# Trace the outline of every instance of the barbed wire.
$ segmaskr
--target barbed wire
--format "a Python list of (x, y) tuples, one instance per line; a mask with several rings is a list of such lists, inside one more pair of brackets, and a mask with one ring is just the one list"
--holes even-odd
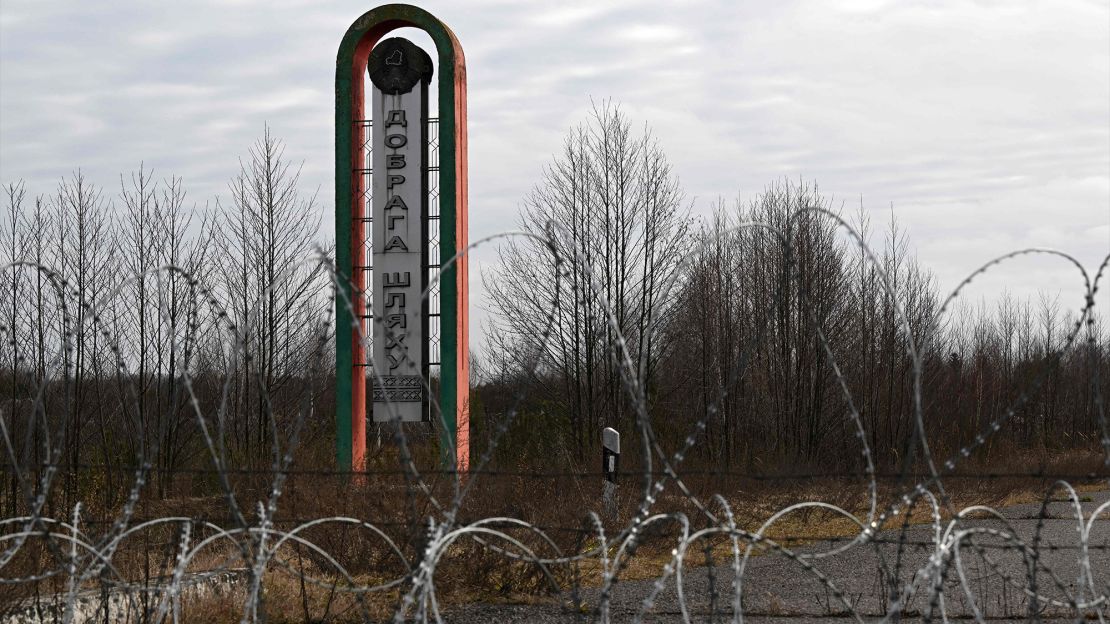
[[(214, 610), (238, 622), (287, 621), (293, 616), (272, 610), (300, 608), (306, 621), (481, 621), (499, 618), (498, 606), (459, 597), (465, 586), (496, 594), (511, 586), (546, 597), (530, 608), (552, 621), (640, 621), (654, 614), (674, 613), (684, 621), (744, 621), (746, 614), (865, 617), (886, 621), (1000, 617), (1096, 619), (1110, 618), (1110, 439), (1097, 365), (1091, 368), (1090, 392), (1104, 456), (1098, 470), (981, 470), (969, 461), (1038, 391), (1057, 363), (1092, 328), (1095, 294), (1110, 262), (1109, 255), (1092, 277), (1075, 258), (1054, 250), (1028, 249), (1004, 255), (972, 272), (940, 306), (938, 318), (970, 283), (1006, 260), (1029, 255), (1057, 257), (1071, 263), (1083, 278), (1084, 301), (1059, 350), (1052, 353), (1007, 409), (982, 424), (969, 443), (945, 457), (929, 446), (924, 417), (922, 354), (885, 267), (852, 226), (827, 209), (807, 207), (790, 218), (828, 218), (858, 246), (891, 301), (906, 350), (912, 383), (910, 456), (897, 473), (877, 469), (866, 427), (838, 362), (802, 288), (799, 305), (809, 314), (859, 447), (861, 469), (784, 473), (683, 466), (767, 334), (766, 322), (737, 349), (729, 378), (707, 409), (692, 421), (677, 450), (666, 451), (652, 424), (645, 354), (630, 346), (589, 255), (554, 224), (544, 236), (516, 231), (481, 239), (442, 264), (441, 275), (472, 250), (501, 240), (527, 240), (552, 254), (557, 279), (586, 276), (580, 287), (598, 304), (615, 339), (608, 349), (633, 410), (639, 466), (618, 476), (627, 485), (616, 518), (598, 508), (574, 510), (580, 526), (534, 518), (546, 510), (522, 509), (510, 486), (496, 502), (485, 489), (497, 478), (520, 481), (600, 482), (600, 470), (500, 470), (492, 460), (526, 404), (521, 391), (491, 428), (485, 449), (464, 475), (449, 467), (421, 466), (405, 426), (388, 427), (398, 468), (335, 470), (293, 466), (303, 432), (316, 415), (312, 397), (330, 364), (325, 352), (335, 331), (357, 331), (368, 348), (369, 338), (348, 297), (349, 284), (321, 251), (286, 268), (261, 294), (267, 296), (308, 275), (326, 277), (329, 301), (352, 312), (353, 326), (339, 329), (322, 314), (303, 353), (304, 384), (279, 433), (272, 391), (258, 366), (244, 377), (225, 375), (214, 407), (200, 399), (189, 366), (182, 366), (168, 401), (194, 424), (207, 468), (196, 460), (165, 462), (159, 436), (148, 436), (141, 408), (143, 391), (110, 320), (126, 284), (147, 279), (183, 281), (187, 312), (184, 320), (159, 300), (157, 316), (167, 329), (174, 358), (189, 350), (177, 328), (196, 329), (202, 317), (212, 318), (223, 341), (224, 366), (231, 372), (252, 361), (256, 307), (238, 325), (214, 291), (183, 269), (167, 265), (130, 278), (94, 301), (50, 267), (19, 261), (0, 267), (0, 274), (32, 273), (48, 283), (60, 328), (45, 376), (25, 380), (29, 400), (18, 411), (0, 406), (0, 426), (9, 515), (0, 521), (0, 589), (0, 617), (13, 622), (199, 622)], [(92, 332), (108, 346), (120, 403), (113, 416), (137, 431), (135, 449), (99, 449), (129, 460), (92, 462), (62, 452), (75, 443), (74, 341)], [(235, 466), (227, 445), (233, 390), (243, 381), (256, 393), (260, 432), (270, 449), (255, 461), (269, 467)], [(1017, 507), (974, 504), (944, 484), (962, 480), (989, 482), (1003, 479), (1052, 480), (1049, 491)], [(144, 498), (156, 476), (215, 476), (202, 498)], [(745, 223), (721, 235), (757, 230), (779, 241), (787, 261), (769, 302), (779, 305), (789, 282), (802, 279), (785, 232), (763, 223)], [(715, 478), (770, 483), (779, 488), (758, 505), (734, 492), (704, 494)], [(863, 498), (829, 488), (826, 502), (783, 483), (867, 482)], [(552, 345), (559, 299), (534, 331), (539, 351)], [(16, 348), (17, 326), (0, 326), (14, 371), (30, 363)], [(403, 487), (375, 492), (368, 487), (370, 477), (403, 477)], [(305, 514), (328, 509), (321, 501), (330, 487), (343, 491), (331, 503), (348, 515)], [(577, 495), (543, 501), (548, 506), (594, 501), (580, 482)], [(258, 488), (235, 487), (236, 476), (268, 478)], [(538, 355), (525, 355), (524, 370), (537, 375), (542, 366)], [(334, 484), (305, 483), (300, 477), (335, 477)], [(79, 497), (66, 480), (84, 481), (85, 501)], [(682, 261), (689, 265), (705, 251), (704, 244)], [(445, 418), (433, 409), (433, 426), (444, 427)], [(793, 496), (811, 496), (770, 508)], [(1078, 482), (1096, 486), (1079, 493)]]

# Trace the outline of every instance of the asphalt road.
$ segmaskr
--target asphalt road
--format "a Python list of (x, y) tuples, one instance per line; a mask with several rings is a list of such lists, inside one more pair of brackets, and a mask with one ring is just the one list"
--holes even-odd
[[(944, 583), (944, 613), (951, 619), (972, 618), (975, 604), (991, 622), (1030, 621), (1029, 602), (1021, 588), (1029, 586), (1028, 567), (1022, 555), (1001, 538), (982, 534), (975, 537), (997, 571), (969, 544), (959, 552), (968, 589), (964, 591), (953, 566)], [(848, 607), (837, 600), (815, 576), (795, 561), (773, 554), (752, 558), (744, 575), (743, 599), (745, 622), (811, 622), (825, 624), (857, 620), (846, 616)], [(1066, 600), (1066, 592), (1075, 592), (1080, 573), (1079, 526), (1072, 503), (1050, 503), (1045, 519), (1039, 519), (1040, 504), (1019, 505), (1001, 510), (1015, 533), (1029, 543), (1041, 523), (1039, 559), (1065, 588), (1058, 587), (1049, 573), (1042, 570), (1036, 578), (1040, 595)], [(880, 544), (858, 545), (834, 556), (810, 561), (842, 592), (853, 612), (865, 620), (880, 619), (887, 611), (888, 580), (885, 584), (882, 569), (892, 570), (898, 549), (899, 531), (880, 532)], [(733, 574), (729, 567), (717, 568), (712, 576), (707, 568), (686, 568), (682, 585), (691, 622), (730, 622)], [(458, 623), (497, 622), (563, 623), (597, 621), (596, 614), (579, 613), (554, 605), (468, 605), (445, 612), (445, 620)], [(1102, 594), (1110, 594), (1110, 514), (1104, 512), (1094, 523), (1090, 536), (1089, 558), (1096, 589)], [(907, 531), (899, 577), (903, 585), (915, 571), (925, 567), (933, 551), (933, 528), (919, 525)], [(618, 582), (612, 597), (610, 614), (613, 622), (631, 622), (654, 587), (654, 581)], [(646, 622), (683, 622), (673, 576), (642, 619)], [(920, 590), (910, 599), (899, 622), (919, 622), (928, 607), (928, 591)], [(1039, 613), (1043, 621), (1075, 621), (1075, 611), (1050, 606)], [(1084, 494), (1091, 499), (1081, 504), (1085, 520), (1101, 504), (1110, 499), (1110, 491)], [(963, 527), (1007, 530), (1004, 521), (996, 519), (969, 519)], [(598, 589), (582, 590), (586, 603), (596, 605)], [(797, 550), (810, 554), (828, 549), (827, 543)], [(939, 606), (933, 621), (941, 621)], [(1010, 576), (1016, 585), (1007, 582), (1002, 575)]]

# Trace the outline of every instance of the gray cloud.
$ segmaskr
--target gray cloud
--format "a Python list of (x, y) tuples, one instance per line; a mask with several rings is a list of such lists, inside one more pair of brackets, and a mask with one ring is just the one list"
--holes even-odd
[[(471, 232), (475, 238), (504, 229), (569, 127), (585, 119), (592, 98), (615, 98), (636, 121), (651, 123), (700, 214), (718, 197), (751, 196), (781, 177), (814, 180), (852, 211), (861, 199), (878, 223), (894, 210), (923, 261), (948, 288), (980, 262), (1018, 246), (1043, 245), (1067, 249), (1092, 268), (1110, 249), (1110, 12), (1104, 2), (891, 2), (860, 0), (760, 3), (694, 1), (525, 3), (481, 0), (421, 3), (456, 31), (467, 53), (471, 142)], [(298, 2), (57, 3), (7, 0), (0, 7), (0, 180), (24, 178), (36, 192), (48, 192), (61, 176), (78, 167), (112, 190), (120, 175), (144, 162), (164, 175), (181, 175), (198, 204), (222, 194), (239, 160), (267, 122), (288, 142), (287, 154), (305, 162), (303, 179), (310, 191), (319, 188), (327, 233), (331, 233), (333, 61), (339, 38), (367, 4)], [(986, 296), (1006, 285), (1021, 295), (1073, 279), (1064, 266), (1004, 266), (980, 288)], [(496, 256), (485, 249), (475, 259), (488, 266)]]

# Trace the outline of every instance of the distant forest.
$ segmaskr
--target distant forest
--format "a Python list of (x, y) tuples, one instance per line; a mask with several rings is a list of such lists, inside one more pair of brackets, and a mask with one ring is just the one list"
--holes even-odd
[[(951, 456), (990, 461), (1021, 459), (1032, 469), (1038, 455), (1110, 444), (1097, 416), (1105, 401), (1110, 338), (1096, 308), (1081, 317), (1083, 301), (1061, 301), (1055, 292), (1030, 301), (1004, 295), (994, 302), (947, 303), (930, 272), (910, 252), (907, 236), (895, 219), (876, 229), (863, 209), (845, 215), (821, 195), (816, 184), (777, 182), (749, 203), (719, 204), (708, 219), (692, 219), (664, 150), (647, 130), (637, 132), (618, 108), (599, 105), (592, 118), (572, 132), (523, 207), (520, 226), (533, 233), (560, 231), (550, 244), (522, 238), (503, 247), (502, 264), (490, 289), (499, 321), (483, 354), (480, 398), (485, 413), (504, 416), (519, 400), (522, 423), (511, 430), (501, 458), (527, 449), (532, 459), (564, 457), (596, 446), (600, 427), (611, 426), (629, 434), (634, 457), (640, 454), (636, 424), (638, 396), (630, 394), (624, 366), (643, 387), (644, 407), (663, 451), (678, 452), (693, 434), (697, 439), (686, 460), (716, 469), (746, 471), (859, 471), (866, 465), (859, 438), (867, 441), (876, 470), (923, 469), (914, 435), (918, 408), (937, 467)], [(841, 219), (869, 243), (873, 257), (840, 225)], [(911, 345), (920, 365), (920, 393), (915, 389)]]
[[(877, 228), (862, 209), (845, 215), (809, 183), (776, 181), (750, 203), (718, 204), (707, 219), (693, 216), (671, 165), (650, 131), (637, 129), (618, 107), (602, 104), (572, 133), (522, 206), (519, 226), (541, 238), (512, 238), (502, 244), (500, 265), (486, 278), (494, 321), (472, 362), (472, 440), (474, 457), (491, 451), (496, 470), (536, 467), (593, 470), (602, 426), (614, 426), (626, 435), (624, 467), (635, 469), (642, 454), (637, 415), (648, 417), (659, 449), (683, 453), (687, 464), (724, 470), (778, 472), (921, 468), (914, 421), (919, 409), (934, 459), (968, 454), (982, 461), (1076, 450), (1097, 451), (1106, 435), (1096, 414), (1109, 390), (1110, 335), (1097, 312), (1082, 318), (1076, 302), (1045, 297), (942, 306), (946, 295), (910, 252), (906, 234), (894, 220)], [(334, 468), (334, 316), (330, 273), (311, 257), (320, 243), (320, 205), (299, 187), (299, 171), (268, 129), (229, 182), (228, 200), (199, 206), (186, 193), (183, 181), (140, 168), (111, 189), (95, 185), (78, 170), (48, 193), (33, 195), (20, 182), (7, 183), (0, 233), (5, 268), (0, 274), (0, 400), (7, 467), (58, 465), (68, 505), (94, 489), (110, 505), (137, 461), (151, 464), (153, 488), (163, 496), (174, 493), (174, 471), (211, 467), (210, 446), (227, 456), (228, 466), (265, 469), (296, 443), (297, 467)], [(371, 469), (396, 463), (388, 431), (370, 426)], [(431, 425), (408, 427), (417, 445), (434, 446)], [(874, 262), (837, 220), (848, 222), (873, 246)], [(922, 371), (916, 393), (913, 352)], [(13, 471), (10, 482), (13, 506), (18, 483)], [(435, 450), (420, 455), (435, 465)]]

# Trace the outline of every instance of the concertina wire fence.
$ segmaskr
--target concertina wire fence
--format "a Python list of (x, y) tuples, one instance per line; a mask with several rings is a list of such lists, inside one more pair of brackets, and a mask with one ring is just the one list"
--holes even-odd
[[(9, 414), (0, 413), (6, 470), (31, 513), (0, 520), (0, 592), (34, 586), (34, 596), (0, 602), (0, 622), (204, 622), (193, 605), (221, 596), (226, 621), (494, 621), (510, 615), (547, 621), (743, 621), (761, 617), (833, 617), (856, 621), (946, 621), (950, 618), (1108, 620), (1110, 606), (1110, 497), (1084, 497), (1061, 478), (1039, 504), (1026, 505), (1024, 516), (978, 504), (955, 510), (943, 486), (965, 459), (1007, 425), (1007, 419), (1036, 393), (1050, 366), (1045, 367), (1012, 406), (951, 457), (934, 457), (928, 446), (922, 412), (922, 362), (902, 310), (898, 319), (912, 365), (914, 443), (927, 471), (901, 475), (903, 486), (889, 505), (880, 505), (879, 480), (862, 420), (823, 332), (817, 334), (842, 394), (866, 464), (868, 510), (863, 515), (826, 502), (795, 500), (768, 514), (756, 530), (742, 529), (727, 495), (696, 496), (681, 465), (704, 433), (714, 405), (696, 421), (678, 450), (664, 451), (651, 429), (642, 369), (620, 337), (612, 348), (636, 413), (636, 431), (626, 437), (640, 447), (642, 468), (625, 521), (618, 523), (601, 508), (582, 510), (580, 527), (541, 526), (513, 517), (466, 517), (464, 506), (494, 475), (546, 481), (566, 475), (486, 470), (499, 441), (514, 424), (515, 408), (493, 427), (490, 444), (466, 476), (418, 469), (404, 426), (393, 430), (403, 487), (389, 486), (406, 500), (406, 517), (391, 519), (279, 516), (278, 509), (299, 480), (337, 476), (327, 471), (300, 470), (290, 465), (311, 406), (302, 409), (281, 449), (276, 439), (264, 497), (251, 511), (232, 481), (258, 472), (228, 465), (222, 402), (214, 414), (203, 414), (187, 372), (180, 378), (212, 468), (180, 471), (215, 477), (226, 508), (209, 515), (142, 516), (136, 513), (154, 470), (152, 449), (140, 449), (124, 502), (112, 519), (86, 520), (80, 500), (63, 510), (48, 504), (50, 489), (59, 487), (60, 431), (44, 431), (48, 462), (29, 466), (10, 434)], [(450, 567), (452, 556), (476, 556), (506, 563), (508, 574), (535, 575), (551, 594), (546, 601), (513, 609), (479, 600), (467, 604), (441, 605), (438, 572)], [(1065, 350), (1083, 338), (1110, 255), (1092, 278), (1075, 258), (1055, 250), (1027, 249), (1003, 255), (972, 272), (942, 304), (938, 317), (972, 281), (1000, 263), (1024, 255), (1052, 255), (1071, 263), (1082, 275), (1086, 295), (1079, 319), (1068, 331)], [(789, 538), (768, 536), (787, 517), (816, 511), (849, 524), (847, 537), (829, 537), (792, 547)], [(49, 267), (14, 261), (0, 271), (30, 271), (50, 280), (63, 321), (71, 328), (75, 300), (97, 324), (97, 308)], [(298, 588), (303, 613), (274, 614), (265, 605), (277, 598), (268, 585), (280, 576)], [(837, 222), (879, 272), (883, 290), (894, 293), (880, 262), (852, 226), (828, 209), (809, 208)], [(1110, 435), (1096, 366), (1092, 382), (1105, 468), (1110, 465)], [(300, 265), (328, 271), (335, 305), (351, 306), (327, 257), (318, 252)], [(221, 304), (210, 290), (175, 266), (163, 266), (150, 273), (184, 275), (195, 294), (219, 312)], [(52, 371), (62, 377), (71, 374), (72, 333), (66, 333), (54, 356)], [(599, 279), (578, 250), (560, 264), (586, 266), (591, 296), (604, 298)], [(35, 426), (46, 428), (46, 381), (32, 390)], [(543, 237), (523, 231), (482, 238), (445, 264), (445, 268), (477, 246), (510, 237), (530, 237), (552, 250)], [(320, 318), (314, 367), (325, 366), (330, 324)], [(380, 562), (373, 574), (351, 569), (349, 549)], [(631, 574), (637, 557), (654, 552), (655, 572)], [(679, 496), (688, 511), (655, 511), (666, 495)], [(41, 568), (17, 571), (15, 563), (34, 549)], [(221, 313), (228, 334), (241, 346), (248, 328), (237, 328)], [(115, 348), (120, 385), (132, 383), (127, 364)], [(763, 228), (783, 242), (783, 233), (761, 223), (744, 223), (733, 230)], [(553, 313), (537, 332), (544, 342), (552, 337)], [(150, 572), (151, 551), (164, 552), (157, 575)], [(141, 573), (130, 573), (136, 552), (146, 559)], [(561, 532), (576, 535), (572, 549), (554, 536)], [(930, 522), (910, 524), (910, 511), (923, 512)], [(5, 347), (14, 343), (13, 328), (3, 326)], [(232, 371), (242, 350), (231, 347)], [(101, 323), (98, 330), (109, 343), (113, 336)], [(1105, 474), (1064, 476), (1108, 480)], [(617, 321), (610, 311), (608, 322), (619, 337)], [(744, 352), (732, 381), (744, 372)]]

